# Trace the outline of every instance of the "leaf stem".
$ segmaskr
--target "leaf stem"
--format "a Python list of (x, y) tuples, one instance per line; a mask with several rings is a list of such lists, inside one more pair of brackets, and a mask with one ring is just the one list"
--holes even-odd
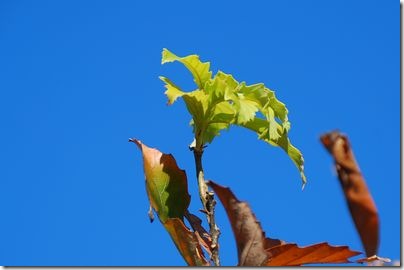
[(212, 241), (211, 248), (212, 252), (211, 259), (215, 266), (220, 266), (219, 252), (218, 239), (220, 235), (220, 231), (215, 221), (215, 208), (216, 202), (214, 198), (214, 193), (208, 189), (204, 176), (203, 167), (202, 165), (203, 147), (198, 147), (198, 143), (197, 146), (192, 149), (194, 154), (196, 169), (196, 175), (198, 182), (198, 186), (200, 198), (206, 215), (210, 230), (210, 234)]

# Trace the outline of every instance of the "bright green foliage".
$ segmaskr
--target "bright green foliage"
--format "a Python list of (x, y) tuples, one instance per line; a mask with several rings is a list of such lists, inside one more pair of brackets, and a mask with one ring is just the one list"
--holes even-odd
[[(178, 61), (186, 66), (191, 73), (198, 88), (191, 92), (185, 92), (167, 78), (160, 77), (161, 80), (165, 82), (166, 94), (170, 105), (181, 96), (184, 100), (188, 110), (192, 116), (192, 124), (196, 142), (196, 147), (201, 148), (206, 144), (211, 142), (219, 133), (222, 129), (228, 129), (232, 124), (244, 127), (256, 132), (259, 138), (274, 146), (279, 146), (285, 151), (299, 169), (303, 182), (306, 182), (303, 165), (304, 160), (300, 151), (291, 144), (288, 135), (290, 124), (287, 117), (288, 111), (284, 103), (280, 102), (276, 97), (274, 91), (267, 88), (261, 83), (251, 85), (247, 85), (243, 82), (239, 83), (232, 75), (219, 71), (212, 78), (212, 72), (209, 70), (210, 62), (200, 62), (198, 55), (191, 55), (184, 57), (179, 57), (166, 49), (163, 49), (162, 56), (162, 64), (169, 62)], [(256, 115), (258, 111), (265, 117), (263, 118)]]

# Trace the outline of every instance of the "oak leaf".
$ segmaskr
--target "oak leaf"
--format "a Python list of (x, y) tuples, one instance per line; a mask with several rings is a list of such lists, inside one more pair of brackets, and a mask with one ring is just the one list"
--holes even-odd
[(352, 251), (346, 246), (332, 246), (325, 242), (316, 244), (304, 247), (299, 247), (295, 244), (287, 243), (266, 250), (270, 256), (268, 260), (265, 265), (268, 266), (297, 266), (305, 264), (313, 264), (334, 263), (332, 264), (346, 263), (351, 262), (347, 259), (357, 255), (361, 252)]
[(356, 161), (355, 157), (347, 137), (337, 131), (332, 131), (321, 136), (321, 141), (325, 147), (334, 158), (335, 164), (339, 179), (341, 185), (354, 223), (359, 234), (367, 256), (370, 257), (377, 254), (377, 252), (379, 241), (379, 221), (377, 209), (365, 180)]
[(189, 92), (182, 89), (168, 78), (162, 76), (158, 77), (164, 82), (169, 105), (173, 104), (178, 98), (182, 97), (188, 110), (192, 117), (191, 123), (195, 137), (196, 148), (200, 148), (211, 142), (223, 130), (229, 129), (233, 124), (253, 131), (257, 134), (258, 138), (272, 145), (281, 147), (288, 155), (299, 170), (304, 186), (307, 181), (304, 172), (304, 160), (302, 154), (290, 141), (288, 135), (291, 125), (288, 119), (288, 110), (285, 104), (277, 99), (274, 91), (266, 87), (261, 83), (248, 85), (244, 82), (238, 82), (232, 75), (219, 71), (213, 76), (210, 70), (210, 63), (201, 61), (198, 55), (191, 55), (183, 57), (178, 56), (166, 49), (162, 51), (162, 64), (177, 61), (183, 64), (191, 73), (198, 89)]
[(210, 180), (208, 184), (214, 191), (223, 205), (229, 218), (236, 241), (238, 256), (238, 266), (294, 266), (306, 264), (329, 263), (345, 263), (349, 262), (348, 258), (358, 255), (361, 252), (352, 251), (346, 246), (332, 246), (327, 243), (320, 243), (305, 247), (299, 247), (295, 244), (289, 243), (276, 239), (266, 238), (265, 234), (255, 216), (247, 203), (238, 200), (230, 189), (217, 184)]

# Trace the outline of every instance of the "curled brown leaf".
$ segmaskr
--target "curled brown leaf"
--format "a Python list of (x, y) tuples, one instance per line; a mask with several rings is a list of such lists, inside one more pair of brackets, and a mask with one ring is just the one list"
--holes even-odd
[(341, 185), (353, 220), (360, 237), (365, 250), (368, 257), (375, 255), (377, 252), (379, 241), (379, 221), (377, 209), (366, 183), (355, 158), (347, 136), (342, 134), (337, 131), (332, 131), (321, 136), (321, 141), (325, 147), (334, 158), (335, 164), (339, 179)]

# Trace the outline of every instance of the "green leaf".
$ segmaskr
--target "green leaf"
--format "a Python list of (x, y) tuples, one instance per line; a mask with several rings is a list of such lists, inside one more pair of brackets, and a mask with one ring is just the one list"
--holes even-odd
[(183, 98), (186, 104), (188, 110), (192, 116), (194, 121), (195, 128), (202, 128), (207, 125), (208, 120), (206, 116), (207, 111), (208, 109), (208, 105), (207, 100), (208, 96), (202, 91), (200, 90), (196, 90), (194, 91), (183, 95)]
[(234, 118), (235, 114), (235, 110), (234, 110), (233, 106), (226, 101), (224, 101), (219, 103), (214, 106), (214, 110), (210, 120), (209, 123), (226, 123), (230, 124)]
[(275, 114), (272, 108), (271, 107), (267, 107), (266, 110), (266, 115), (265, 113), (266, 118), (269, 123), (268, 130), (269, 128), (269, 137), (270, 139), (275, 141), (279, 139), (282, 136), (283, 130), (276, 120), (275, 119)]
[(185, 171), (179, 168), (174, 158), (171, 154), (163, 154), (158, 149), (150, 148), (137, 139), (129, 140), (133, 142), (138, 146), (142, 153), (143, 159), (144, 170), (146, 181), (146, 189), (149, 199), (151, 205), (158, 215), (161, 222), (165, 223), (168, 218), (178, 218), (182, 220), (190, 202), (190, 196), (188, 193), (187, 179)]
[(178, 98), (183, 96), (185, 93), (177, 86), (167, 78), (162, 76), (158, 77), (164, 82), (167, 84), (165, 84), (166, 90), (164, 94), (167, 96), (169, 105), (173, 104)]
[(179, 57), (168, 50), (164, 48), (162, 54), (162, 64), (170, 62), (178, 61), (184, 65), (185, 65), (188, 70), (193, 74), (194, 80), (197, 85), (199, 89), (203, 89), (205, 84), (211, 77), (212, 73), (209, 69), (210, 69), (210, 63), (206, 62), (204, 63), (200, 61), (198, 55), (191, 55), (184, 57)]
[(255, 116), (258, 109), (256, 102), (246, 99), (241, 95), (240, 98), (234, 101), (236, 107), (237, 115), (236, 123), (241, 125), (246, 123), (252, 120)]
[(277, 140), (272, 139), (269, 134), (268, 128), (269, 124), (268, 121), (256, 117), (253, 121), (251, 121), (244, 125), (244, 127), (256, 132), (260, 139), (274, 146), (278, 146), (282, 148), (287, 154), (291, 159), (295, 165), (298, 169), (303, 182), (303, 188), (307, 181), (304, 172), (304, 159), (300, 151), (295, 147), (291, 144), (286, 132)]
[(219, 102), (224, 101), (232, 100), (235, 96), (235, 92), (237, 91), (238, 83), (233, 77), (232, 75), (226, 74), (220, 71), (214, 76), (214, 78), (208, 81), (205, 85), (205, 91), (210, 97), (209, 102), (213, 105)]

